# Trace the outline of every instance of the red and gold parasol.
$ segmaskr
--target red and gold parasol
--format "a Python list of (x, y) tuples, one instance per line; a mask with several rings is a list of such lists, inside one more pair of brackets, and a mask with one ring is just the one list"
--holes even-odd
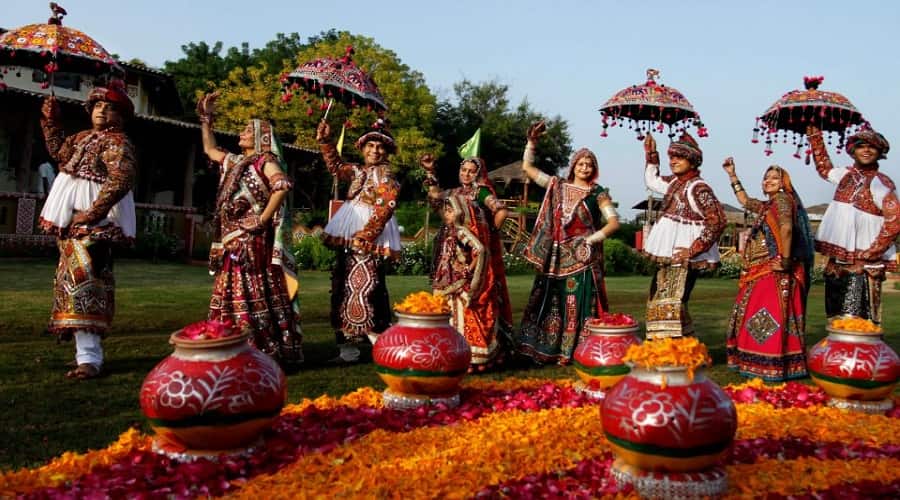
[(647, 69), (647, 82), (640, 85), (633, 85), (618, 92), (599, 109), (603, 117), (602, 122), (603, 130), (600, 137), (607, 137), (607, 127), (625, 126), (636, 131), (639, 140), (643, 140), (643, 133), (652, 131), (661, 132), (667, 129), (670, 138), (693, 125), (697, 127), (697, 134), (701, 137), (707, 137), (707, 131), (698, 114), (683, 94), (675, 88), (660, 84), (656, 81), (660, 71), (653, 69)]
[(829, 144), (837, 139), (838, 153), (842, 148), (847, 136), (868, 123), (854, 105), (842, 94), (818, 89), (825, 77), (804, 77), (804, 90), (790, 90), (768, 108), (757, 120), (753, 132), (752, 143), (758, 143), (761, 132), (766, 144), (765, 154), (772, 155), (772, 143), (782, 142), (786, 143), (790, 142), (797, 147), (794, 157), (799, 158), (801, 149), (807, 144), (805, 136), (807, 125), (814, 125), (828, 135)]
[[(387, 110), (384, 99), (372, 77), (356, 65), (352, 58), (354, 51), (352, 47), (348, 46), (344, 56), (339, 58), (321, 58), (301, 64), (292, 72), (282, 76), (283, 92), (282, 101), (289, 102), (296, 92), (301, 89), (310, 94), (323, 97), (322, 109), (331, 106), (325, 104), (324, 99), (332, 100), (336, 99), (351, 107), (363, 106), (380, 113)], [(311, 106), (307, 113), (312, 114)]]
[(51, 81), (45, 86), (52, 86), (52, 75), (58, 71), (72, 72), (96, 75), (108, 74), (115, 70), (121, 71), (113, 57), (98, 43), (92, 38), (79, 30), (62, 25), (62, 18), (68, 13), (56, 3), (50, 3), (52, 14), (46, 24), (32, 24), (17, 28), (0, 35), (0, 66), (19, 66), (40, 69), (51, 76)]

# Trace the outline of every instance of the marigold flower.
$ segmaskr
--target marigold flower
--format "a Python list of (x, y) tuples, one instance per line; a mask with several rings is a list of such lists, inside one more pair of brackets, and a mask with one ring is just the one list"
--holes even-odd
[(446, 298), (442, 296), (432, 294), (426, 291), (420, 291), (408, 295), (402, 302), (395, 304), (394, 308), (395, 312), (413, 314), (450, 314), (450, 307)]

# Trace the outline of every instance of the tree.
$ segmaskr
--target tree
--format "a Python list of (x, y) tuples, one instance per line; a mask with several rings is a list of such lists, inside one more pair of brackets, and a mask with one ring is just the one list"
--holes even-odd
[(539, 146), (539, 167), (552, 174), (559, 166), (566, 166), (572, 150), (567, 122), (558, 116), (549, 118), (533, 110), (526, 99), (511, 110), (508, 95), (509, 86), (496, 81), (477, 83), (464, 80), (454, 84), (455, 99), (442, 101), (437, 108), (435, 133), (452, 158), (444, 163), (445, 171), (440, 172), (443, 179), (456, 181), (456, 162), (459, 158), (455, 151), (481, 127), (481, 156), (485, 158), (490, 168), (495, 168), (521, 159), (527, 129), (530, 124), (543, 118), (547, 124), (547, 133)]
[[(212, 88), (222, 92), (219, 102), (220, 117), (217, 126), (229, 130), (240, 130), (250, 118), (258, 117), (271, 119), (276, 125), (276, 130), (300, 146), (316, 149), (315, 128), (324, 113), (326, 99), (320, 96), (310, 96), (300, 91), (288, 102), (282, 101), (280, 77), (300, 63), (322, 57), (337, 57), (343, 54), (346, 46), (354, 46), (354, 61), (376, 81), (390, 111), (387, 115), (398, 146), (398, 152), (393, 161), (401, 175), (401, 181), (409, 172), (418, 177), (417, 158), (426, 151), (440, 151), (440, 144), (432, 138), (436, 100), (425, 83), (423, 75), (403, 64), (394, 52), (380, 47), (373, 39), (344, 32), (334, 33), (328, 32), (298, 52), (293, 60), (272, 69), (264, 62), (248, 67), (234, 67), (222, 81), (212, 83)], [(364, 108), (348, 109), (340, 104), (335, 104), (328, 118), (336, 135), (340, 133), (340, 123), (347, 124), (344, 153), (354, 155), (353, 141), (377, 119), (375, 113)], [(293, 43), (286, 39), (274, 44), (280, 46)]]

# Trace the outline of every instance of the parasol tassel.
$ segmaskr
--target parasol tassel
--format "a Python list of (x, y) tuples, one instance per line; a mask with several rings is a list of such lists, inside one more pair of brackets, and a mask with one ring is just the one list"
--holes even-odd
[(796, 149), (795, 154), (794, 152), (793, 157), (797, 159), (801, 159), (801, 154), (802, 144), (798, 143)]
[(767, 138), (766, 143), (766, 147), (764, 151), (765, 155), (769, 156), (773, 154), (772, 145), (772, 140)]

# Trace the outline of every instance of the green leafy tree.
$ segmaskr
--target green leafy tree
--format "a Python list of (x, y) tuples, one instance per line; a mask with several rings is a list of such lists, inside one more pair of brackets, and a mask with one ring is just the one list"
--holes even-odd
[(542, 118), (547, 124), (547, 134), (543, 137), (539, 146), (539, 167), (553, 174), (559, 166), (565, 166), (572, 151), (567, 122), (558, 116), (550, 118), (533, 110), (526, 99), (513, 108), (508, 97), (509, 86), (495, 81), (477, 83), (464, 80), (454, 84), (454, 99), (440, 102), (436, 114), (435, 133), (450, 157), (442, 164), (447, 171), (441, 171), (441, 178), (455, 181), (458, 156), (456, 152), (457, 148), (472, 136), (477, 129), (481, 128), (481, 155), (493, 169), (521, 159), (527, 129), (530, 124)]
[[(440, 144), (432, 138), (436, 100), (425, 83), (423, 75), (403, 64), (395, 53), (378, 45), (373, 39), (344, 32), (332, 34), (328, 33), (297, 53), (293, 61), (286, 62), (277, 68), (271, 68), (265, 63), (232, 69), (225, 78), (218, 82), (213, 82), (210, 89), (220, 90), (218, 127), (230, 130), (240, 130), (250, 118), (259, 117), (272, 119), (279, 133), (289, 138), (299, 146), (315, 148), (315, 127), (324, 114), (325, 97), (308, 95), (299, 90), (289, 103), (283, 101), (280, 79), (300, 63), (322, 57), (340, 57), (348, 45), (355, 48), (354, 61), (376, 81), (390, 111), (387, 115), (398, 146), (398, 153), (392, 160), (404, 179), (408, 173), (418, 177), (417, 158), (426, 151), (440, 151)], [(344, 153), (351, 157), (356, 154), (353, 141), (376, 120), (376, 113), (361, 107), (350, 109), (336, 102), (328, 117), (337, 140), (342, 124), (347, 124)]]

